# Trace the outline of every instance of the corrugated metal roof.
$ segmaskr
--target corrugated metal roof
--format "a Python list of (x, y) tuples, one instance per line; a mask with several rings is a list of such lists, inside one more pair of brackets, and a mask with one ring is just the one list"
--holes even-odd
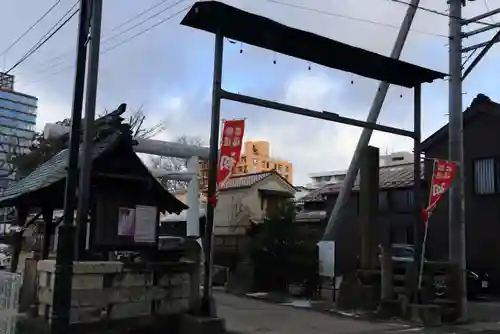
[(231, 177), (221, 189), (222, 190), (226, 190), (244, 188), (250, 187), (273, 174), (279, 175), (277, 173), (271, 172), (262, 172), (260, 173), (247, 174), (236, 176)]
[[(413, 164), (403, 164), (399, 165), (379, 167), (379, 185), (381, 189), (402, 188), (411, 187), (413, 184), (413, 176), (414, 168)], [(311, 192), (302, 199), (302, 201), (319, 201), (323, 200), (323, 195), (339, 193), (344, 183), (336, 183), (334, 184), (328, 184)], [(352, 190), (357, 191), (359, 190), (359, 173)], [(424, 165), (422, 164), (421, 178), (424, 179)]]
[[(7, 201), (12, 200), (22, 195), (42, 189), (51, 185), (65, 178), (67, 174), (66, 170), (69, 153), (69, 149), (63, 149), (24, 178), (19, 181), (11, 187), (8, 188), (0, 194), (0, 207), (5, 205)], [(94, 145), (92, 153), (92, 159), (95, 159), (113, 145), (118, 139), (120, 135), (116, 132), (101, 140)], [(82, 151), (83, 143), (80, 147), (80, 154)]]

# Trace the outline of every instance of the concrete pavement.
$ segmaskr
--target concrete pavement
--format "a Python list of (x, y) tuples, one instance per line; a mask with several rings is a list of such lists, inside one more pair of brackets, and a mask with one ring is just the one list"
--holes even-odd
[[(225, 319), (228, 332), (232, 334), (258, 334), (262, 333), (271, 334), (409, 334), (413, 333), (418, 334), (500, 334), (500, 322), (499, 309), (490, 304), (479, 305), (483, 308), (478, 308), (475, 303), (470, 306), (473, 315), (482, 314), (483, 318), (475, 318), (475, 322), (457, 326), (446, 326), (435, 328), (425, 328), (399, 323), (373, 322), (314, 311), (275, 304), (250, 298), (237, 296), (220, 291), (213, 291), (217, 304), (217, 311), (219, 316)], [(489, 310), (490, 315), (486, 318), (487, 313), (483, 310), (486, 306)], [(492, 313), (498, 318), (491, 318)]]
[(348, 334), (369, 333), (373, 334), (392, 333), (415, 333), (417, 329), (407, 325), (394, 323), (372, 322), (334, 315), (325, 314), (320, 312), (305, 310), (287, 306), (283, 306), (217, 291), (213, 291), (216, 300), (218, 315), (226, 320), (226, 326), (229, 333), (248, 334), (258, 334), (263, 333), (272, 334)]

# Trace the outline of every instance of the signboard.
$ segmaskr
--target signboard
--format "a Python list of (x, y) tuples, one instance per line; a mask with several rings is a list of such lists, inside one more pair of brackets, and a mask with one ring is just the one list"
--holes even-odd
[(429, 203), (428, 207), (424, 211), (424, 215), (428, 218), (429, 214), (434, 210), (436, 206), (439, 201), (449, 189), (455, 176), (456, 172), (456, 163), (443, 160), (436, 159), (434, 163), (433, 177), (432, 178), (430, 188)]
[(335, 241), (319, 241), (317, 244), (318, 248), (319, 266), (319, 272), (318, 270), (320, 276), (329, 277), (335, 277), (335, 265), (334, 267), (335, 259)]
[(217, 181), (217, 188), (220, 189), (231, 176), (235, 169), (239, 161), (241, 153), (243, 135), (244, 135), (245, 120), (226, 120), (223, 125), (221, 146), (218, 164)]
[(135, 211), (135, 220), (134, 237), (134, 241), (138, 243), (156, 243), (156, 232), (157, 216), (158, 212), (156, 207), (151, 206), (137, 205)]
[(132, 236), (134, 235), (135, 225), (135, 209), (128, 208), (124, 207), (120, 207), (118, 210), (118, 235), (121, 236)]

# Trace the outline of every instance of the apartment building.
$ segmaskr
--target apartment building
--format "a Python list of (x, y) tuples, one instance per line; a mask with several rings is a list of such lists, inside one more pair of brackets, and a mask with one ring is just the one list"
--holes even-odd
[[(293, 184), (293, 166), (291, 162), (276, 158), (271, 156), (270, 151), (270, 144), (266, 141), (246, 141), (244, 144), (243, 150), (236, 168), (234, 175), (241, 175), (259, 173), (264, 172), (275, 171), (288, 181), (291, 184)], [(200, 161), (200, 189), (206, 189), (208, 185), (208, 161)]]

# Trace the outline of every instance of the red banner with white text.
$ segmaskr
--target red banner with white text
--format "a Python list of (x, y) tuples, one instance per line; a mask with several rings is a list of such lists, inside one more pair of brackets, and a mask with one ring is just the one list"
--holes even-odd
[(226, 120), (223, 124), (221, 147), (219, 152), (219, 156), (217, 178), (217, 188), (220, 189), (227, 181), (231, 176), (235, 169), (239, 161), (241, 153), (245, 124), (245, 120)]
[(423, 211), (425, 211), (426, 219), (432, 212), (436, 206), (439, 201), (449, 189), (452, 183), (456, 173), (457, 166), (455, 162), (450, 162), (450, 161), (435, 159), (434, 166), (433, 175), (430, 187), (429, 203), (427, 208)]

